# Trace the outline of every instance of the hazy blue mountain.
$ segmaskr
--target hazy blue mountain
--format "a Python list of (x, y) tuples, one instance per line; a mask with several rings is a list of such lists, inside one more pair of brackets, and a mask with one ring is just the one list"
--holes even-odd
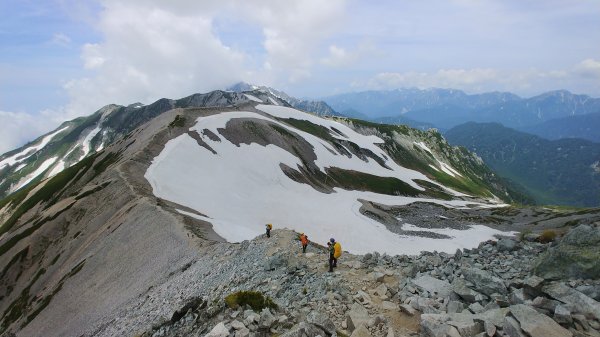
[(352, 109), (373, 118), (377, 118), (385, 116), (402, 116), (413, 120), (432, 124), (441, 129), (446, 129), (469, 121), (482, 122), (497, 122), (510, 127), (519, 128), (533, 125), (557, 118), (600, 112), (600, 99), (594, 98), (584, 95), (576, 95), (564, 90), (548, 92), (531, 98), (522, 98), (512, 93), (496, 92), (469, 95), (459, 90), (451, 89), (428, 89), (424, 90), (411, 88), (385, 91), (368, 91), (330, 96), (322, 99), (338, 112)]
[(389, 117), (384, 117), (372, 119), (370, 120), (377, 123), (396, 125), (406, 125), (412, 128), (423, 130), (433, 129), (436, 128), (433, 124), (424, 122), (420, 122), (400, 115), (401, 116)]
[(590, 114), (570, 116), (561, 118), (554, 119), (538, 124), (521, 128), (520, 130), (526, 132), (548, 139), (553, 140), (565, 138), (581, 138), (596, 142), (600, 142), (600, 112)]
[(334, 110), (341, 111), (352, 109), (374, 118), (388, 116), (394, 116), (407, 113), (413, 111), (419, 111), (447, 105), (460, 107), (468, 109), (476, 109), (504, 102), (521, 99), (514, 94), (498, 92), (470, 95), (467, 94), (462, 91), (453, 89), (441, 89), (435, 88), (422, 90), (415, 88), (400, 89), (384, 91), (368, 91), (335, 95), (323, 98)]
[(475, 123), (471, 122), (456, 127), (446, 132), (445, 137), (450, 144), (463, 146), (479, 155), (484, 161), (489, 166), (501, 176), (513, 181), (522, 186), (541, 204), (554, 204), (578, 206), (600, 206), (600, 148), (600, 144), (580, 139), (547, 140), (542, 138), (505, 127), (497, 123)]

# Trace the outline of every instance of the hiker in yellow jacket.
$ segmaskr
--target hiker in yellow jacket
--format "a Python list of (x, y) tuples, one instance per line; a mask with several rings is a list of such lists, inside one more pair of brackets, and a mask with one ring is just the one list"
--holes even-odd
[(329, 272), (333, 272), (333, 268), (337, 268), (337, 259), (341, 256), (342, 252), (341, 246), (339, 242), (336, 242), (334, 238), (331, 238), (329, 242), (328, 241), (329, 251)]
[(266, 234), (267, 238), (270, 238), (270, 233), (272, 229), (272, 224), (268, 223), (270, 224), (266, 224)]

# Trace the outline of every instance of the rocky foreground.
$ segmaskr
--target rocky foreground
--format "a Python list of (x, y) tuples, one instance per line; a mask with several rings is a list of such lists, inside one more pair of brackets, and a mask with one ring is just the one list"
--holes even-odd
[[(307, 254), (302, 254), (294, 232), (279, 230), (269, 239), (262, 237), (222, 251), (224, 270), (214, 270), (214, 274), (196, 275), (214, 286), (204, 288), (200, 296), (189, 297), (181, 293), (181, 307), (143, 331), (138, 331), (137, 336), (200, 336), (223, 337), (276, 336), (296, 337), (317, 336), (391, 337), (396, 336), (522, 336), (541, 337), (564, 336), (600, 336), (600, 227), (581, 225), (567, 233), (565, 237), (549, 244), (503, 239), (481, 243), (477, 249), (458, 251), (453, 255), (442, 253), (424, 253), (418, 256), (393, 256), (374, 254), (359, 256), (344, 253), (335, 273), (327, 273), (325, 249), (317, 245), (310, 245)], [(254, 311), (249, 306), (231, 307), (224, 302), (225, 296), (240, 290), (258, 291), (271, 298), (278, 306)], [(148, 296), (131, 309), (138, 314), (156, 306), (152, 297), (160, 295), (150, 290)], [(105, 326), (101, 334), (118, 332)]]

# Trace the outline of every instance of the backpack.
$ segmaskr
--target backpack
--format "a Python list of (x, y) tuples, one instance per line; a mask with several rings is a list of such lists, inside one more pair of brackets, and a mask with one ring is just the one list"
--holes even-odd
[(272, 228), (272, 224), (267, 224), (267, 227), (270, 231)]
[(337, 241), (334, 245), (334, 258), (338, 258), (342, 255), (342, 251), (341, 244), (338, 242)]

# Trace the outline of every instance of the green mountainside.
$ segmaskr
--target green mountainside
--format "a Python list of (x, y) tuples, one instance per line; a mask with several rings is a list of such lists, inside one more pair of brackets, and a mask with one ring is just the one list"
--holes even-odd
[(511, 129), (496, 123), (467, 123), (456, 127), (446, 132), (445, 136), (450, 144), (463, 146), (479, 155), (484, 161), (488, 165), (502, 177), (509, 179), (526, 188), (527, 192), (532, 195), (538, 204), (550, 204), (591, 207), (600, 205), (600, 144), (580, 139), (564, 139), (552, 141)]

